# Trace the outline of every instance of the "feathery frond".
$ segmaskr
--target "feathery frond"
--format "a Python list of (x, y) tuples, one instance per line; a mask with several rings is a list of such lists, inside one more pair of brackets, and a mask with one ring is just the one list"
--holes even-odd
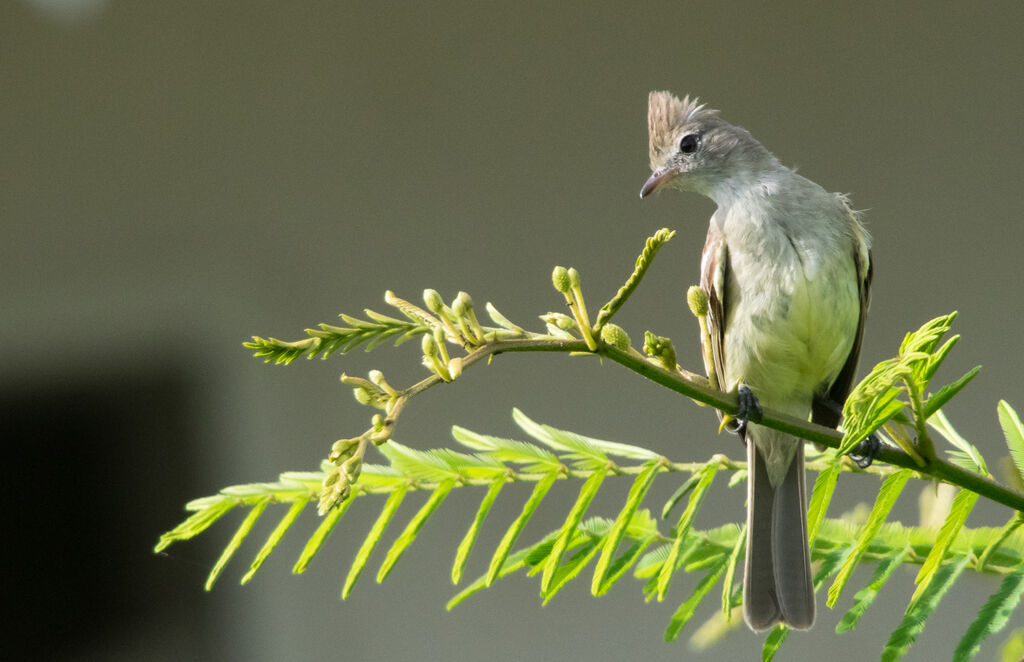
[[(468, 293), (460, 292), (449, 306), (435, 290), (424, 290), (425, 310), (387, 291), (385, 299), (405, 320), (366, 310), (366, 320), (342, 314), (343, 326), (322, 324), (294, 343), (257, 337), (245, 345), (266, 361), (286, 364), (300, 357), (327, 356), (421, 337), (422, 361), (430, 375), (405, 389), (392, 387), (378, 370), (365, 377), (341, 376), (359, 402), (377, 409), (363, 434), (335, 442), (318, 472), (284, 472), (276, 482), (235, 485), (185, 505), (191, 515), (160, 538), (155, 551), (199, 535), (237, 508), (248, 511), (210, 571), (205, 588), (210, 589), (266, 511), (280, 504), (288, 507), (240, 580), (249, 582), (309, 506), (318, 506), (324, 516), (306, 542), (292, 570), (300, 574), (325, 545), (349, 508), (376, 504), (381, 510), (352, 560), (340, 594), (346, 599), (411, 491), (430, 493), (388, 547), (375, 577), (385, 581), (452, 493), (487, 488), (454, 553), (451, 578), (458, 585), (473, 554), (489, 559), (486, 571), (449, 600), (450, 609), (496, 581), (522, 570), (538, 576), (545, 605), (589, 568), (591, 593), (600, 597), (631, 573), (647, 601), (664, 599), (677, 572), (700, 573), (702, 578), (670, 619), (665, 639), (675, 640), (721, 581), (721, 604), (690, 641), (706, 646), (736, 626), (741, 592), (734, 575), (744, 548), (745, 528), (731, 523), (701, 531), (693, 525), (714, 480), (725, 471), (730, 488), (746, 479), (746, 464), (718, 454), (702, 462), (674, 462), (642, 447), (592, 438), (533, 421), (517, 409), (512, 417), (531, 441), (504, 439), (454, 427), (451, 435), (464, 449), (417, 450), (394, 441), (396, 421), (409, 400), (430, 387), (454, 381), (472, 364), (500, 353), (535, 351), (591, 354), (607, 358), (692, 400), (735, 414), (736, 395), (718, 392), (703, 376), (678, 368), (671, 341), (647, 331), (644, 356), (609, 321), (640, 283), (657, 250), (675, 234), (663, 229), (648, 240), (631, 275), (591, 324), (578, 271), (557, 267), (551, 280), (572, 312), (541, 315), (547, 332), (534, 333), (507, 319), (489, 302), (485, 308), (495, 327), (481, 326)], [(959, 336), (941, 343), (957, 313), (936, 318), (906, 336), (896, 357), (880, 363), (854, 390), (844, 407), (843, 435), (766, 410), (760, 424), (838, 449), (817, 453), (808, 448), (807, 468), (819, 472), (811, 497), (808, 518), (816, 591), (833, 576), (827, 604), (833, 608), (858, 565), (878, 563), (868, 585), (857, 592), (836, 631), (852, 630), (900, 566), (920, 564), (916, 587), (902, 622), (890, 638), (882, 657), (893, 661), (904, 655), (952, 584), (966, 570), (1005, 577), (961, 640), (956, 660), (975, 656), (983, 640), (1005, 627), (1024, 592), (1024, 494), (994, 483), (982, 454), (955, 430), (940, 409), (978, 374), (978, 367), (929, 395), (928, 387)], [(941, 528), (909, 527), (887, 519), (909, 478), (944, 480), (961, 488)], [(852, 472), (885, 477), (867, 521), (826, 517), (840, 475)], [(666, 520), (677, 501), (688, 500), (674, 527), (664, 533), (643, 503), (655, 481), (665, 473), (683, 484), (662, 508)], [(1008, 444), (1015, 485), (1024, 485), (1024, 427), (1009, 404), (1001, 400), (997, 412)], [(966, 528), (966, 520), (980, 495), (1012, 508), (1015, 513), (1002, 528)], [(629, 492), (613, 519), (588, 515), (598, 493), (606, 484), (631, 479)], [(875, 465), (862, 471), (842, 456), (872, 432), (886, 442)], [(562, 510), (561, 525), (531, 544), (521, 545), (520, 538), (540, 508)], [(522, 498), (517, 482), (534, 486), (512, 522), (490, 523), (491, 509), (499, 498)], [(581, 481), (574, 503), (552, 505), (546, 497), (557, 480)], [(789, 635), (781, 626), (767, 635), (761, 659), (772, 660)], [(491, 525), (505, 528), (494, 549), (478, 550), (481, 530)], [(674, 100), (665, 113), (712, 113), (693, 102)], [(950, 464), (935, 450), (930, 430), (949, 443)], [(377, 448), (388, 464), (369, 464), (365, 457), (370, 447)]]

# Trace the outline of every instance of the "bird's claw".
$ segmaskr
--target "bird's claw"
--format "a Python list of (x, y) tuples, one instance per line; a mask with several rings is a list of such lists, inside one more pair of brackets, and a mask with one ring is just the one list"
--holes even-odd
[(853, 462), (861, 469), (867, 469), (879, 455), (882, 449), (882, 443), (876, 434), (872, 433), (857, 445), (848, 455)]
[(758, 400), (749, 387), (740, 382), (737, 389), (737, 393), (739, 404), (736, 418), (744, 425), (749, 421), (760, 422), (763, 412)]
[(722, 422), (719, 428), (719, 432), (724, 429), (743, 437), (748, 421), (760, 422), (763, 412), (758, 400), (750, 388), (741, 382), (737, 388), (738, 405), (736, 416), (726, 415), (722, 417)]

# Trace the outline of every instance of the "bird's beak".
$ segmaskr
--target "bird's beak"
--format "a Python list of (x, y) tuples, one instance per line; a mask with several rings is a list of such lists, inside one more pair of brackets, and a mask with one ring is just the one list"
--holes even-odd
[(657, 170), (652, 173), (643, 186), (640, 193), (640, 198), (645, 198), (660, 188), (672, 178), (672, 172), (668, 169)]

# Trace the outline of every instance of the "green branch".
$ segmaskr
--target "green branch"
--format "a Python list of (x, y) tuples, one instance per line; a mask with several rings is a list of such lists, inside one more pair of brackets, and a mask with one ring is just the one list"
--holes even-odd
[[(379, 410), (363, 434), (335, 442), (320, 472), (283, 473), (278, 482), (234, 486), (186, 505), (193, 515), (162, 536), (156, 550), (200, 534), (236, 506), (251, 509), (210, 573), (208, 589), (271, 503), (292, 504), (242, 579), (247, 583), (309, 503), (318, 502), (322, 520), (295, 564), (294, 573), (302, 572), (357, 497), (385, 493), (390, 495), (353, 561), (341, 594), (346, 598), (410, 489), (431, 493), (389, 549), (376, 577), (382, 582), (453, 489), (487, 485), (487, 493), (457, 551), (451, 577), (458, 583), (481, 526), (506, 483), (535, 483), (534, 491), (492, 555), (487, 573), (452, 599), (451, 606), (521, 567), (541, 575), (541, 594), (545, 604), (597, 558), (590, 586), (594, 595), (603, 595), (632, 568), (648, 599), (665, 599), (675, 571), (708, 571), (694, 593), (675, 612), (666, 637), (675, 638), (716, 583), (724, 578), (721, 618), (729, 620), (740, 598), (733, 579), (745, 532), (735, 525), (697, 532), (691, 525), (718, 471), (732, 472), (730, 488), (745, 478), (746, 464), (717, 454), (705, 462), (675, 462), (640, 447), (598, 440), (535, 423), (516, 410), (514, 419), (538, 444), (488, 437), (455, 427), (452, 435), (473, 453), (442, 449), (421, 452), (393, 441), (397, 420), (412, 398), (437, 385), (455, 381), (471, 366), (502, 354), (545, 352), (604, 357), (666, 388), (729, 415), (737, 414), (737, 396), (711, 387), (713, 380), (678, 366), (671, 341), (646, 330), (642, 353), (634, 348), (625, 330), (609, 321), (639, 285), (658, 249), (675, 234), (663, 229), (648, 239), (630, 277), (591, 322), (578, 271), (557, 266), (551, 279), (572, 312), (542, 314), (547, 332), (532, 332), (508, 320), (489, 302), (485, 308), (494, 326), (481, 326), (469, 295), (461, 291), (449, 306), (435, 290), (424, 290), (425, 310), (387, 291), (385, 299), (405, 320), (366, 310), (366, 320), (342, 314), (343, 326), (322, 324), (294, 343), (256, 336), (244, 345), (268, 362), (287, 364), (300, 357), (313, 358), (421, 338), (422, 365), (432, 374), (405, 388), (395, 388), (376, 369), (364, 377), (341, 375), (359, 402)], [(891, 637), (885, 654), (895, 658), (904, 653), (944, 594), (965, 568), (1007, 576), (962, 641), (956, 660), (971, 657), (984, 637), (1002, 628), (1024, 592), (1024, 494), (995, 483), (979, 450), (955, 431), (940, 409), (978, 374), (979, 366), (931, 394), (928, 385), (959, 337), (940, 343), (957, 315), (937, 317), (906, 336), (896, 357), (880, 363), (853, 390), (843, 408), (843, 433), (765, 408), (758, 423), (834, 450), (821, 453), (808, 449), (807, 468), (821, 472), (811, 496), (809, 520), (813, 555), (821, 561), (814, 584), (819, 588), (833, 575), (828, 604), (832, 608), (858, 565), (866, 561), (880, 561), (870, 585), (859, 593), (839, 628), (850, 629), (901, 563), (921, 564), (906, 617)], [(939, 480), (961, 488), (940, 528), (913, 528), (885, 522), (910, 475)], [(840, 472), (872, 473), (886, 478), (866, 523), (825, 517)], [(532, 545), (514, 549), (522, 531), (557, 480), (584, 480), (562, 526)], [(662, 511), (667, 515), (677, 500), (688, 499), (674, 530), (663, 535), (642, 502), (657, 475), (676, 472), (691, 474)], [(1000, 402), (998, 414), (1010, 451), (1009, 465), (1015, 485), (1024, 485), (1024, 427), (1008, 403)], [(598, 491), (610, 476), (634, 477), (625, 503), (615, 519), (585, 516)], [(964, 525), (979, 495), (1015, 510), (1001, 529), (968, 529)], [(887, 441), (867, 470), (843, 458), (871, 433)], [(770, 660), (787, 635), (782, 627), (768, 636), (762, 657)], [(950, 443), (949, 462), (938, 456), (929, 427)], [(365, 464), (369, 447), (378, 446), (390, 466)], [(688, 300), (699, 322), (706, 312), (692, 287)]]

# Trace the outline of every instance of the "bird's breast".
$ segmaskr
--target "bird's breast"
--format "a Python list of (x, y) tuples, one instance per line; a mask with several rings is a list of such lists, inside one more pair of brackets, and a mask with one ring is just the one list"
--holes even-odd
[(854, 341), (859, 317), (859, 298), (855, 266), (851, 249), (822, 237), (794, 237), (780, 229), (762, 230), (758, 238), (748, 237), (728, 242), (729, 260), (726, 288), (725, 372), (729, 387), (741, 380), (753, 389), (764, 405), (804, 416), (814, 393), (830, 385), (844, 364)]

